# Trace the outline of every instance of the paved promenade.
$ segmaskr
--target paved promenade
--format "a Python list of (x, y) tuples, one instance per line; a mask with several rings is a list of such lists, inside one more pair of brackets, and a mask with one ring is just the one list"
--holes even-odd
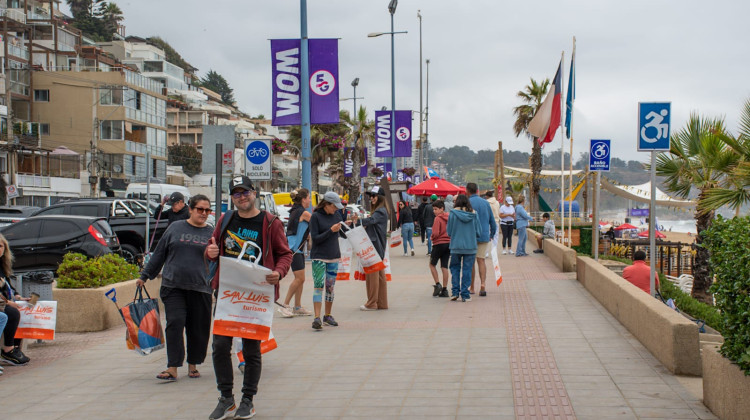
[[(329, 418), (530, 419), (715, 419), (700, 401), (700, 378), (675, 378), (576, 281), (574, 274), (560, 273), (544, 255), (533, 254), (527, 257), (500, 256), (504, 282), (499, 288), (488, 282), (488, 295), (463, 303), (433, 297), (425, 246), (417, 246), (417, 257), (393, 257), (394, 280), (388, 290), (390, 310), (364, 313), (358, 309), (366, 298), (363, 281), (338, 282), (333, 314), (341, 325), (316, 332), (310, 329), (311, 317), (275, 318), (273, 329), (280, 347), (265, 356), (259, 394), (254, 398), (258, 418), (325, 419)], [(190, 380), (184, 365), (177, 382), (167, 384), (154, 378), (166, 365), (165, 350), (144, 358), (125, 349), (123, 327), (103, 332), (87, 334), (60, 334), (55, 343), (30, 346), (28, 354), (33, 360), (27, 367), (6, 367), (0, 382), (0, 409), (3, 418), (74, 419), (207, 419), (218, 398), (210, 358), (199, 367), (204, 377)], [(302, 304), (311, 309), (311, 282), (309, 274)], [(237, 370), (234, 393), (238, 399), (241, 379)]]

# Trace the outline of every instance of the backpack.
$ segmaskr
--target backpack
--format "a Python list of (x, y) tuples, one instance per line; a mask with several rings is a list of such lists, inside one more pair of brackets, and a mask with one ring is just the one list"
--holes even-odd
[[(210, 286), (212, 281), (215, 276), (219, 266), (218, 260), (216, 261), (208, 261), (207, 268), (207, 276), (205, 279), (206, 283)], [(234, 210), (228, 210), (221, 221), (220, 232), (225, 231), (234, 214)]]

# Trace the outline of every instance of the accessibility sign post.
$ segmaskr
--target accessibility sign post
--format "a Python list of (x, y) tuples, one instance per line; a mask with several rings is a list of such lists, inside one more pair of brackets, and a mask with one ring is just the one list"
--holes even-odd
[(660, 151), (670, 151), (670, 136), (671, 102), (660, 102), (658, 103), (639, 103), (638, 110), (638, 151), (651, 151), (651, 183), (649, 217), (649, 240), (650, 290), (651, 295), (655, 297), (655, 267), (656, 263), (655, 236), (656, 222), (655, 195), (656, 191), (655, 180), (656, 153)]
[(598, 210), (599, 204), (600, 171), (609, 171), (611, 154), (611, 140), (593, 139), (590, 142), (589, 167), (589, 171), (593, 172), (596, 180), (594, 194), (594, 216), (592, 221), (593, 251), (594, 259), (598, 261), (599, 235), (599, 214)]
[(244, 151), (246, 162), (246, 172), (248, 177), (255, 180), (270, 180), (272, 171), (271, 164), (271, 140), (264, 139), (258, 140), (246, 140)]

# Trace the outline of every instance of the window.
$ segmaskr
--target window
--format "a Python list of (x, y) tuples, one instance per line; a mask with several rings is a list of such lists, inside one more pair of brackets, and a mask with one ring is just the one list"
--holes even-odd
[(49, 90), (45, 89), (45, 90), (34, 89), (34, 101), (37, 102), (49, 102)]
[(100, 136), (102, 140), (123, 140), (123, 121), (117, 120), (106, 120), (101, 122), (101, 136)]
[(47, 237), (52, 238), (60, 236), (66, 236), (73, 232), (79, 232), (80, 228), (72, 222), (61, 220), (46, 220), (44, 223), (44, 236)]
[(74, 206), (70, 206), (70, 214), (72, 215), (91, 216), (95, 217), (99, 215), (99, 211), (98, 206), (94, 205), (76, 205)]
[(65, 211), (65, 207), (64, 206), (60, 206), (58, 207), (51, 207), (43, 210), (39, 212), (39, 215), (63, 215)]
[(8, 241), (25, 239), (38, 237), (42, 223), (41, 219), (20, 224), (12, 224), (3, 230), (3, 234)]
[(104, 88), (100, 90), (100, 105), (123, 105), (123, 90), (120, 88)]
[(41, 135), (49, 136), (50, 134), (50, 124), (48, 123), (40, 123), (39, 126), (39, 131)]

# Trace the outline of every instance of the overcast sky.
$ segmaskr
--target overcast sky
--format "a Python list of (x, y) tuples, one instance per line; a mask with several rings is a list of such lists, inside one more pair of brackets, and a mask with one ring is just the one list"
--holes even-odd
[[(515, 95), (530, 79), (552, 78), (565, 50), (564, 72), (566, 89), (573, 35), (577, 38), (577, 84), (574, 123), (574, 156), (588, 150), (589, 138), (612, 138), (614, 157), (646, 161), (648, 154), (636, 152), (638, 101), (672, 101), (672, 130), (683, 126), (691, 112), (725, 117), (729, 128), (735, 132), (740, 108), (750, 94), (747, 76), (750, 65), (750, 25), (746, 24), (750, 9), (748, 1), (699, 1), (633, 0), (625, 2), (582, 0), (574, 1), (400, 0), (395, 17), (395, 31), (406, 30), (408, 34), (396, 35), (396, 109), (419, 110), (419, 22), (416, 11), (421, 8), (423, 59), (429, 59), (429, 138), (434, 146), (466, 145), (474, 149), (494, 148), (500, 139), (506, 149), (530, 151), (530, 141), (513, 135), (513, 107), (520, 104)], [(210, 68), (222, 74), (229, 82), (243, 112), (271, 115), (270, 38), (299, 38), (300, 11), (299, 0), (121, 0), (116, 2), (124, 12), (127, 35), (147, 36), (158, 35), (167, 41), (204, 75)], [(308, 29), (310, 38), (340, 38), (339, 51), (340, 97), (352, 97), (351, 80), (360, 77), (357, 94), (370, 113), (390, 103), (390, 37), (368, 38), (367, 33), (391, 31), (387, 0), (308, 0)], [(343, 109), (352, 110), (352, 101), (341, 102)], [(560, 133), (555, 140), (549, 147), (560, 148)], [(412, 130), (418, 136), (419, 126), (416, 118)]]

